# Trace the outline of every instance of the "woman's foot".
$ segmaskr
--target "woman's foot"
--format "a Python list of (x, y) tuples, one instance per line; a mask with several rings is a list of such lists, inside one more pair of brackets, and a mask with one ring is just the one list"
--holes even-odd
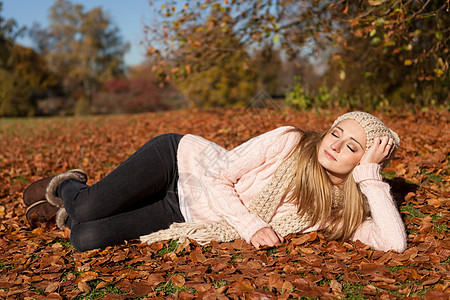
[(84, 171), (76, 169), (56, 175), (44, 178), (30, 184), (25, 190), (23, 194), (23, 199), (24, 203), (27, 207), (26, 213), (26, 217), (29, 223), (32, 228), (37, 227), (39, 223), (44, 223), (56, 215), (56, 219), (58, 227), (64, 227), (64, 224), (67, 214), (63, 208), (64, 204), (62, 200), (58, 197), (56, 192), (59, 185), (65, 180), (74, 179), (83, 183), (87, 183), (87, 177)]

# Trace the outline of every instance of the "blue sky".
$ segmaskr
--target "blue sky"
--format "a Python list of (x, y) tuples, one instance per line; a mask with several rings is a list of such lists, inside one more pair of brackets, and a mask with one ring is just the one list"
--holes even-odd
[[(100, 6), (109, 14), (115, 25), (119, 27), (122, 36), (124, 40), (130, 43), (130, 50), (125, 56), (125, 61), (127, 65), (133, 65), (138, 64), (144, 60), (145, 48), (139, 44), (144, 39), (143, 24), (149, 24), (153, 9), (149, 5), (149, 0), (72, 0), (72, 4), (80, 4), (84, 6), (85, 11)], [(3, 10), (0, 14), (7, 19), (14, 18), (20, 26), (25, 26), (30, 29), (35, 21), (40, 23), (42, 27), (46, 27), (48, 23), (47, 19), (49, 7), (53, 6), (54, 0), (3, 0)], [(25, 36), (17, 40), (17, 43), (31, 47), (33, 42), (26, 36)]]

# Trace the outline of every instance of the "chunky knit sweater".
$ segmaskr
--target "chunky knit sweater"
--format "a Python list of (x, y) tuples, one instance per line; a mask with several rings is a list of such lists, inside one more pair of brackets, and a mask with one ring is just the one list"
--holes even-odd
[[(275, 224), (296, 210), (294, 204), (285, 202), (283, 198), (272, 215), (262, 218), (250, 208), (253, 200), (272, 179), (277, 169), (293, 150), (300, 137), (296, 132), (285, 133), (290, 127), (281, 127), (254, 138), (232, 150), (228, 151), (214, 143), (196, 135), (186, 135), (181, 139), (178, 150), (180, 208), (187, 222), (202, 222), (225, 221), (233, 227), (242, 238), (249, 242), (252, 236), (260, 229), (264, 227), (269, 227), (271, 222)], [(382, 181), (379, 164), (365, 164), (354, 168), (353, 176), (368, 199), (372, 217), (364, 222), (355, 232), (352, 239), (361, 241), (377, 249), (384, 250), (392, 249), (402, 252), (406, 247), (406, 236), (403, 223), (390, 194), (388, 185)], [(316, 225), (308, 228), (302, 228), (299, 232), (307, 232), (319, 229)]]

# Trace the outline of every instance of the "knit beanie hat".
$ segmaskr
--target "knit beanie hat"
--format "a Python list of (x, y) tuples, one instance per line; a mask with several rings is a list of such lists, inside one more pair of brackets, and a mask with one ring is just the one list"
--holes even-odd
[(357, 121), (361, 125), (365, 132), (366, 136), (366, 151), (373, 143), (375, 138), (378, 137), (388, 136), (388, 137), (393, 139), (395, 149), (394, 150), (400, 146), (400, 139), (396, 133), (385, 125), (383, 122), (374, 116), (366, 112), (354, 111), (342, 115), (335, 120), (331, 128), (335, 127), (338, 123), (342, 121), (347, 119), (351, 119)]

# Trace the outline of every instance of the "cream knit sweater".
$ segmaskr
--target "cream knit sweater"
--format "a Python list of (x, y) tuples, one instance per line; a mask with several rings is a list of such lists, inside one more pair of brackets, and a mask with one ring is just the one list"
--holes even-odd
[[(275, 220), (271, 220), (288, 186), (292, 180), (292, 175), (295, 170), (295, 157), (290, 157), (283, 162), (272, 177), (270, 182), (266, 185), (249, 205), (248, 210), (258, 215), (263, 221), (268, 223), (275, 231), (284, 236), (293, 233), (299, 232), (308, 227), (308, 216), (300, 217), (294, 210), (280, 217)], [(201, 244), (205, 244), (213, 240), (220, 242), (224, 242), (231, 241), (240, 237), (239, 233), (225, 220), (217, 220), (219, 221), (201, 222), (189, 222), (172, 224), (169, 229), (156, 232), (140, 237), (143, 242), (151, 243), (162, 240), (173, 239), (177, 239), (181, 242), (186, 238), (194, 239)]]
[[(251, 203), (266, 185), (272, 180), (276, 170), (291, 152), (300, 138), (297, 133), (285, 133), (290, 127), (281, 127), (254, 138), (234, 149), (229, 151), (207, 140), (195, 135), (185, 135), (180, 142), (178, 151), (179, 183), (183, 197), (180, 207), (186, 220), (198, 224), (203, 224), (216, 221), (224, 221), (235, 229), (239, 236), (249, 242), (254, 233), (264, 227), (272, 226), (295, 212), (296, 208), (290, 203), (286, 203), (282, 198), (272, 214), (261, 217), (251, 207)], [(365, 221), (354, 233), (353, 240), (359, 240), (377, 249), (384, 250), (393, 249), (402, 252), (406, 247), (406, 236), (404, 226), (389, 192), (389, 186), (381, 180), (380, 167), (376, 164), (359, 165), (352, 174), (368, 199), (371, 210), (372, 218)], [(309, 228), (295, 228), (299, 232), (307, 232), (320, 229), (314, 226)], [(155, 240), (145, 235), (141, 240), (150, 242)], [(169, 235), (165, 236), (160, 234), (159, 239), (177, 238)], [(174, 228), (180, 225), (174, 224)]]

